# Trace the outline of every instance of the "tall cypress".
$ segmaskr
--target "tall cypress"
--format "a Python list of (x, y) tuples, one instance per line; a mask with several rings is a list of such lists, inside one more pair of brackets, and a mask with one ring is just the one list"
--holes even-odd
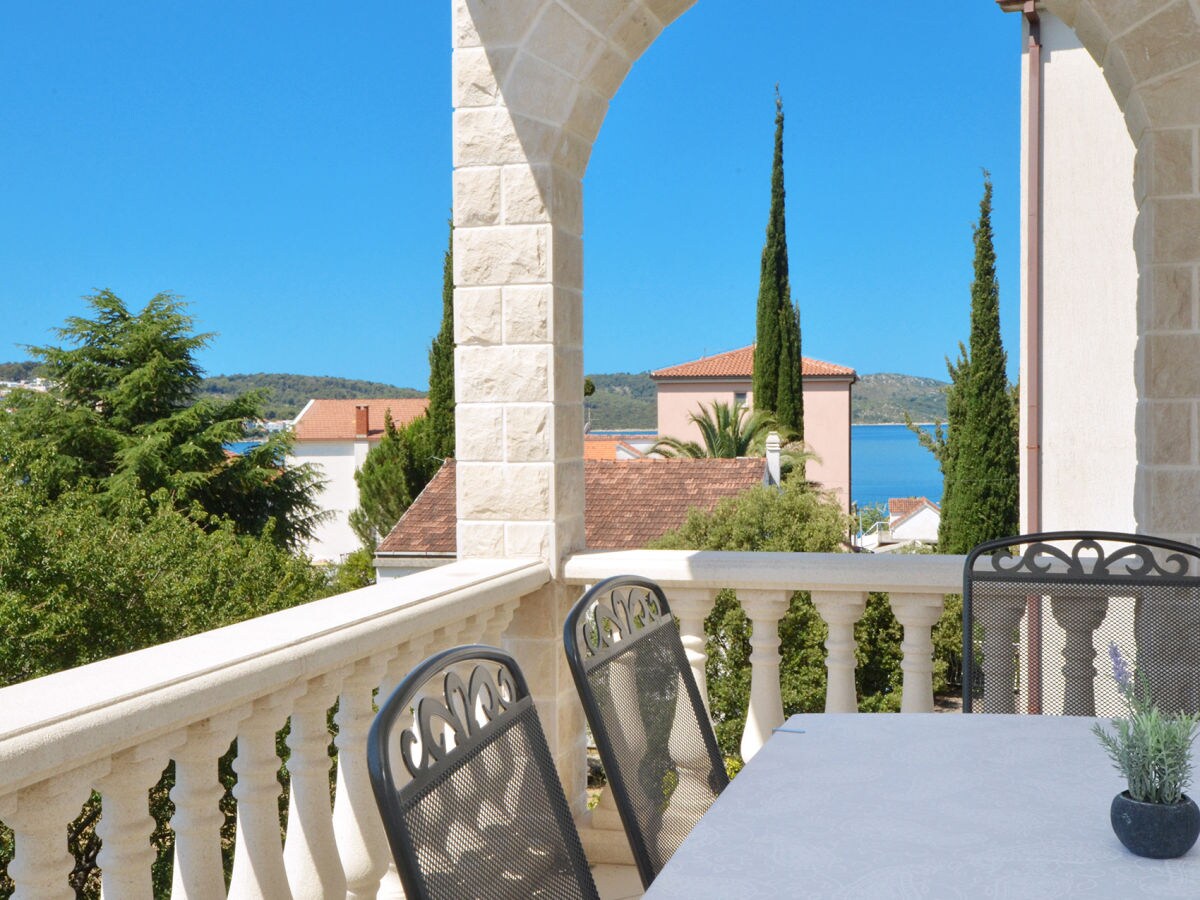
[(453, 222), (450, 226), (450, 242), (444, 256), (442, 301), (443, 313), (439, 332), (432, 342), (429, 353), (430, 374), (428, 395), (429, 399), (428, 413), (433, 441), (433, 453), (440, 458), (455, 456), (454, 324), (453, 233)]
[(1018, 504), (1018, 442), (1011, 409), (1012, 402), (1006, 372), (1006, 357), (1000, 334), (999, 295), (991, 221), (992, 183), (985, 170), (979, 221), (974, 231), (974, 278), (971, 289), (971, 330), (964, 379), (961, 374), (948, 399), (958, 408), (960, 425), (949, 408), (953, 474), (948, 512), (952, 520), (946, 528), (945, 552), (963, 553), (982, 541), (1016, 533), (1019, 527)]
[(803, 401), (800, 374), (801, 354), (798, 310), (791, 303), (787, 253), (783, 153), (784, 117), (781, 98), (776, 85), (775, 139), (771, 181), (771, 198), (765, 242), (762, 254), (756, 318), (756, 345), (753, 375), (754, 402), (757, 408), (773, 412), (779, 425), (795, 432), (802, 438)]

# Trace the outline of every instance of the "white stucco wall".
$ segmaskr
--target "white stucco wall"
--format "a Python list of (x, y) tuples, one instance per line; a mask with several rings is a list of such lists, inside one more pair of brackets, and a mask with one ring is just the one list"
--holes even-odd
[[(1044, 92), (1042, 389), (1042, 530), (1079, 528), (1130, 531), (1135, 529), (1134, 484), (1136, 471), (1135, 416), (1136, 409), (1135, 364), (1138, 275), (1133, 240), (1136, 207), (1133, 187), (1134, 145), (1105, 75), (1072, 31), (1054, 15), (1041, 14)], [(1026, 333), (1029, 311), (1025, 274), (1030, 252), (1026, 199), (1022, 195), (1022, 334)], [(1027, 385), (1030, 347), (1021, 347), (1021, 385)], [(1029, 98), (1027, 59), (1023, 53), (1023, 121)], [(1021, 447), (1027, 446), (1028, 410), (1023, 396)], [(1026, 130), (1022, 128), (1022, 182), (1027, 182)], [(1027, 472), (1022, 471), (1022, 511), (1027, 510)]]
[(366, 440), (296, 442), (293, 454), (287, 458), (287, 465), (312, 464), (326, 482), (316, 499), (321, 509), (332, 512), (330, 519), (316, 529), (313, 540), (306, 545), (306, 551), (315, 562), (341, 562), (345, 556), (362, 546), (349, 525), (348, 515), (358, 504), (358, 490), (353, 475), (365, 458), (368, 448)]

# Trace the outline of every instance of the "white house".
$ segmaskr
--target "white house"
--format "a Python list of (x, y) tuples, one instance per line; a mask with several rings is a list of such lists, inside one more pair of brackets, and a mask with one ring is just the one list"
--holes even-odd
[(915, 545), (935, 546), (937, 542), (940, 523), (940, 507), (925, 497), (889, 498), (888, 504), (889, 518), (876, 523), (862, 535), (859, 544), (862, 549), (877, 553), (891, 552)]
[(395, 425), (403, 425), (424, 414), (429, 402), (425, 398), (391, 399), (312, 399), (293, 422), (295, 441), (288, 465), (310, 463), (319, 470), (325, 483), (317, 498), (318, 506), (332, 514), (328, 521), (320, 525), (306, 549), (315, 562), (338, 562), (361, 545), (348, 523), (349, 513), (358, 506), (358, 493), (354, 475), (365, 459), (369, 449), (379, 442), (384, 432), (385, 413), (389, 410)]

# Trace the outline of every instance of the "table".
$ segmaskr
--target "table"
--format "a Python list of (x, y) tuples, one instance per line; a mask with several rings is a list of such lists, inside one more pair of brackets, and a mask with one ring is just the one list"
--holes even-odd
[(645, 894), (646, 900), (820, 897), (845, 898), (933, 898), (1200, 897), (1200, 844), (1179, 860), (1146, 860), (1128, 853), (1111, 830), (1108, 805), (1125, 785), (1090, 730), (1095, 719), (1076, 717), (929, 714), (793, 715), (770, 739), (712, 806)]

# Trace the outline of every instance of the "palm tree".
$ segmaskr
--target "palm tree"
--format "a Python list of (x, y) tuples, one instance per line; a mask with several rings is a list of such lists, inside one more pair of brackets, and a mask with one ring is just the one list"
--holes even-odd
[(707, 408), (701, 403), (700, 412), (690, 414), (688, 419), (700, 429), (703, 444), (671, 437), (661, 438), (650, 451), (667, 457), (714, 458), (738, 458), (760, 451), (767, 435), (776, 425), (768, 412), (759, 410), (753, 411), (739, 402), (732, 404), (714, 400)]

